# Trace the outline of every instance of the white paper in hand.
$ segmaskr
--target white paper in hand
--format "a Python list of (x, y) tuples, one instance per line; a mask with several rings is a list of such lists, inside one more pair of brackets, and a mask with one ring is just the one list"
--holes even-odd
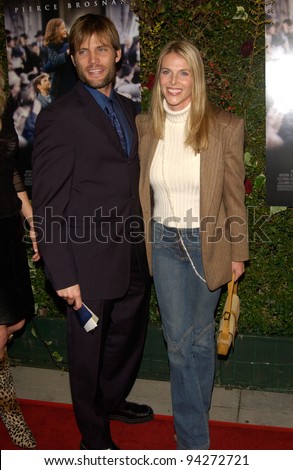
[(97, 326), (99, 319), (87, 306), (83, 303), (81, 308), (79, 310), (75, 310), (75, 312), (79, 321), (79, 322), (86, 332), (90, 332), (94, 330)]

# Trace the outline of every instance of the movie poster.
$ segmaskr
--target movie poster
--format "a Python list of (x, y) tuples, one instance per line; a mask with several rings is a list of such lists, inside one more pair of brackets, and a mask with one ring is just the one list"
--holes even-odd
[(272, 21), (266, 25), (266, 104), (267, 110), (266, 133), (266, 148), (267, 152), (266, 159), (267, 203), (272, 206), (293, 206), (293, 104), (292, 81), (293, 59), (293, 0), (275, 0), (273, 5), (267, 7), (267, 19)]
[[(117, 92), (139, 102), (141, 98), (140, 91), (139, 69), (140, 65), (139, 44), (139, 31), (137, 17), (130, 11), (130, 7), (123, 0), (90, 0), (86, 1), (46, 0), (4, 0), (4, 7), (10, 98), (16, 130), (18, 135), (20, 147), (19, 168), (24, 180), (29, 196), (31, 196), (32, 177), (31, 164), (31, 156), (36, 118), (42, 108), (57, 99), (73, 87), (76, 81), (76, 76), (68, 52), (68, 43), (67, 38), (71, 26), (78, 17), (87, 13), (101, 14), (110, 18), (116, 26), (120, 37), (122, 56), (117, 73), (115, 88)], [(57, 25), (57, 40), (51, 40), (50, 44), (46, 44), (46, 37), (52, 37), (52, 29), (56, 30)]]

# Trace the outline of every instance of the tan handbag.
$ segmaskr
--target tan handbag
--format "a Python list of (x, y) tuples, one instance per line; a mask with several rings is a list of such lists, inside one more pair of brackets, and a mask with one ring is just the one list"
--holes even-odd
[(232, 279), (228, 284), (228, 295), (224, 307), (220, 321), (219, 326), (217, 338), (217, 354), (226, 356), (227, 355), (231, 346), (235, 347), (234, 346), (235, 337), (237, 333), (238, 321), (240, 313), (240, 300), (237, 294), (238, 284), (237, 282), (234, 282), (234, 273)]

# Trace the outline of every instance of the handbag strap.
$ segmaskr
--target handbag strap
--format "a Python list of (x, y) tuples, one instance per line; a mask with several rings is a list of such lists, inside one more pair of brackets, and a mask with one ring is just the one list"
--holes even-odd
[(227, 305), (228, 311), (230, 314), (232, 306), (232, 302), (233, 294), (237, 294), (238, 286), (238, 282), (236, 281), (235, 283), (234, 278), (234, 273), (232, 273), (232, 278), (230, 282), (228, 284), (228, 292)]

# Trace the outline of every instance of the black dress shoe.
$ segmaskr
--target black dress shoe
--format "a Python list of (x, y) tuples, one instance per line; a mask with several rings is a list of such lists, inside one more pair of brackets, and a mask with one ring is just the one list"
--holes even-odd
[[(97, 449), (100, 450), (120, 450), (120, 448), (116, 446), (116, 445), (112, 440), (112, 442), (108, 448), (106, 449)], [(87, 447), (85, 445), (82, 440), (80, 443), (80, 450), (98, 450), (96, 449), (90, 449)]]
[(110, 446), (109, 450), (121, 450), (112, 440), (111, 447)]
[(154, 415), (152, 408), (147, 405), (143, 404), (142, 405), (130, 402), (125, 402), (125, 405), (121, 408), (110, 414), (109, 418), (112, 420), (116, 420), (124, 422), (130, 424), (144, 423), (153, 419)]

